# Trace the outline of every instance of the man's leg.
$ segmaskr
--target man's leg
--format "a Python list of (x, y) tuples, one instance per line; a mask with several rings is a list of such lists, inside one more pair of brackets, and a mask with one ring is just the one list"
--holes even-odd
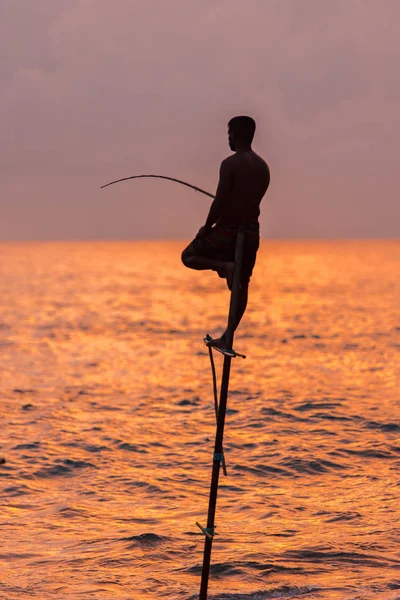
[[(245, 312), (247, 306), (248, 298), (248, 284), (241, 284), (239, 289), (237, 309), (237, 313), (234, 317), (233, 326), (235, 332)], [(217, 346), (220, 348), (226, 348), (226, 343), (227, 329), (220, 337), (213, 340), (209, 345), (213, 346)]]
[[(243, 249), (243, 253), (241, 269), (241, 281), (238, 294), (237, 312), (234, 316), (233, 325), (233, 329), (235, 332), (246, 310), (248, 299), (248, 290), (254, 266), (255, 266), (257, 252), (259, 247), (259, 235), (248, 237), (246, 235)], [(225, 347), (226, 341), (227, 329), (216, 342), (219, 347)]]
[[(248, 289), (254, 266), (256, 261), (256, 257), (259, 245), (259, 239), (257, 237), (251, 239), (245, 240), (245, 245), (243, 251), (242, 265), (241, 282), (238, 295), (237, 313), (234, 317), (233, 327), (236, 332), (236, 330), (246, 310), (248, 298)], [(220, 338), (213, 340), (210, 345), (218, 346), (220, 348), (226, 347), (226, 343), (227, 331), (225, 331)]]
[[(233, 261), (224, 261), (206, 256), (199, 255), (198, 250), (195, 246), (197, 240), (193, 240), (189, 245), (182, 253), (182, 261), (185, 266), (197, 270), (213, 270), (217, 272), (219, 276), (227, 279), (228, 289), (232, 289), (234, 265)], [(242, 274), (242, 281), (240, 285), (238, 297), (237, 312), (234, 318), (233, 326), (235, 331), (239, 324), (247, 307), (248, 295), (248, 288), (252, 270), (255, 260), (255, 255), (258, 249), (255, 249), (254, 256), (250, 257), (251, 267), (249, 271), (249, 265), (245, 264), (246, 260), (243, 261), (242, 268), (246, 272)], [(219, 338), (214, 339), (210, 345), (222, 348), (226, 346), (226, 330), (223, 335)]]
[(185, 266), (197, 270), (215, 270), (221, 278), (226, 278), (229, 289), (231, 289), (233, 276), (233, 262), (229, 262), (206, 257), (194, 255), (189, 247), (182, 252), (182, 261)]

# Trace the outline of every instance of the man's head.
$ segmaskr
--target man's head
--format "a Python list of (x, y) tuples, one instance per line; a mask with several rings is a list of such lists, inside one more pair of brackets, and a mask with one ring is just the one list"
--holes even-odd
[(256, 127), (255, 121), (251, 117), (245, 116), (236, 116), (229, 121), (228, 126), (228, 135), (229, 145), (232, 150), (236, 150), (236, 145), (241, 143), (247, 145), (251, 145), (254, 135)]

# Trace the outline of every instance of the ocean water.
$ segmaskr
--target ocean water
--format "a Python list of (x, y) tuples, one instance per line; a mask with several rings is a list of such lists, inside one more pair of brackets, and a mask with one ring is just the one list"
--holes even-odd
[[(2, 418), (0, 449), (1, 534), (0, 539), (0, 599), (194, 600), (198, 597), (204, 540), (195, 522), (206, 523), (215, 428), (211, 372), (203, 335), (222, 333), (226, 320), (230, 292), (215, 273), (186, 270), (179, 261), (184, 242), (9, 243), (0, 245), (0, 402)], [(224, 440), (228, 477), (221, 473), (209, 590), (211, 600), (263, 600), (275, 598), (334, 600), (400, 600), (400, 241), (295, 242), (263, 241), (251, 284), (249, 306), (235, 340), (235, 348), (248, 358), (233, 360)], [(221, 377), (222, 356), (216, 355), (217, 371)]]

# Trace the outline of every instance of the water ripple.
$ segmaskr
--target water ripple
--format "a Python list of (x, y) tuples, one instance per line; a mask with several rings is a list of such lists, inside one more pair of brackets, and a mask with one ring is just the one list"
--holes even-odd
[[(180, 265), (181, 242), (77, 243), (3, 244), (0, 265), (1, 392), (3, 421), (0, 451), (0, 492), (2, 499), (1, 573), (0, 596), (6, 600), (36, 599), (89, 600), (197, 600), (205, 539), (195, 522), (206, 523), (215, 434), (215, 415), (209, 356), (202, 339), (207, 331), (216, 336), (225, 326), (229, 297), (224, 283), (213, 273), (196, 273)], [(220, 476), (209, 590), (210, 600), (267, 600), (271, 598), (305, 598), (323, 600), (399, 600), (400, 488), (398, 478), (400, 449), (399, 376), (400, 243), (396, 242), (299, 242), (263, 241), (251, 285), (249, 305), (234, 342), (248, 359), (232, 363), (224, 442), (229, 477)], [(216, 371), (220, 382), (223, 359), (216, 355)]]

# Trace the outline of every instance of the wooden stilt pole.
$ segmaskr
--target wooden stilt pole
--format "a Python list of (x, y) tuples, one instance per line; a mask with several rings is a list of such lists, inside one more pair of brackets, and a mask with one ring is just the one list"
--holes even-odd
[[(209, 574), (210, 566), (213, 535), (215, 527), (215, 517), (218, 488), (220, 465), (222, 461), (223, 443), (223, 437), (228, 394), (231, 360), (232, 356), (224, 356), (223, 369), (220, 394), (220, 400), (218, 409), (217, 428), (215, 442), (212, 474), (209, 499), (207, 527), (204, 531), (205, 535), (205, 541), (201, 584), (199, 600), (207, 600)], [(243, 253), (244, 233), (243, 229), (239, 228), (236, 242), (234, 268), (233, 280), (227, 329), (226, 346), (229, 349), (233, 348), (234, 328), (234, 322), (237, 311)]]

